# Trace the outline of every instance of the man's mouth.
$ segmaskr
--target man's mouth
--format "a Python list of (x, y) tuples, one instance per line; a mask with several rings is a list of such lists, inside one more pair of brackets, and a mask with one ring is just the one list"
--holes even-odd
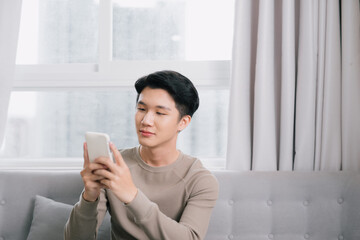
[(142, 136), (149, 137), (155, 135), (154, 133), (148, 131), (142, 130), (140, 130), (140, 132)]

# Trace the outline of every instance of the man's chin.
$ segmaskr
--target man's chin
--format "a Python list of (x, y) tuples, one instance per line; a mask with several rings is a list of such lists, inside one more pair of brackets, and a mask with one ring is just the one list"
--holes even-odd
[(144, 147), (148, 147), (150, 148), (155, 146), (155, 145), (154, 141), (150, 141), (149, 139), (145, 139), (139, 138), (138, 141), (140, 145)]

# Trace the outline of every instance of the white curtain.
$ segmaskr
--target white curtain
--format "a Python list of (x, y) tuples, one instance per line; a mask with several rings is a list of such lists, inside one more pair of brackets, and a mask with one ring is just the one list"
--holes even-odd
[(227, 169), (236, 170), (297, 170), (301, 171), (326, 170), (360, 170), (360, 8), (358, 0), (296, 0), (237, 0), (235, 8), (235, 23), (229, 115)]
[(10, 95), (13, 83), (15, 68), (16, 54), (18, 38), (19, 27), (21, 15), (21, 0), (0, 0), (0, 146), (1, 148), (4, 137), (5, 132), (5, 128), (7, 117), (8, 107)]

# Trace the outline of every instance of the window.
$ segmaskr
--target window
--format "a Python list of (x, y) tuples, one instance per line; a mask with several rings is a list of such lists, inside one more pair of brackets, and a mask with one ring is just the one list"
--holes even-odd
[(207, 167), (225, 167), (228, 103), (232, 31), (232, 22), (233, 0), (171, 0), (167, 1), (151, 0), (28, 0), (23, 2), (23, 7), (18, 49), (16, 77), (14, 90), (11, 95), (5, 141), (0, 150), (0, 157), (8, 159), (51, 159), (82, 158), (82, 146), (85, 131), (96, 131), (107, 132), (120, 149), (137, 145), (133, 122), (133, 114), (135, 110), (135, 91), (133, 87), (134, 81), (145, 74), (162, 69), (170, 69), (179, 71), (192, 80), (199, 90), (200, 98), (200, 107), (189, 127), (179, 135), (178, 147), (183, 152), (200, 157)]
[[(7, 130), (3, 147), (0, 151), (0, 156), (4, 158), (74, 158), (82, 156), (82, 145), (84, 141), (84, 133), (88, 131), (107, 132), (118, 148), (126, 148), (138, 145), (134, 122), (136, 93), (133, 89), (105, 89), (107, 90), (25, 91), (12, 92)], [(220, 167), (224, 163), (219, 162), (219, 156), (224, 156), (225, 152), (227, 111), (226, 104), (228, 96), (228, 90), (200, 90), (200, 98), (210, 100), (202, 102), (198, 110), (195, 114), (189, 127), (179, 134), (178, 147), (184, 152), (205, 158), (212, 159), (212, 164)], [(218, 126), (214, 129), (209, 132), (209, 126)]]
[[(23, 5), (17, 61), (18, 64), (86, 63), (98, 63), (99, 53), (106, 55), (105, 51), (112, 50), (112, 54), (107, 61), (118, 60), (184, 60), (189, 61), (230, 60), (231, 56), (232, 41), (233, 11), (234, 0), (112, 0), (61, 0), (26, 0)], [(99, 44), (103, 44), (105, 49), (98, 49)]]
[(220, 60), (229, 60), (231, 55), (232, 35), (232, 17), (233, 1), (195, 0), (172, 0), (168, 1), (160, 0), (145, 0), (141, 1), (123, 0), (118, 0), (113, 2), (113, 59), (116, 60)]
[(18, 45), (17, 60), (17, 64), (43, 64), (66, 63), (95, 63), (98, 59), (98, 35), (99, 23), (98, 18), (99, 6), (98, 2), (90, 0), (66, 0), (62, 1), (54, 0), (27, 0), (23, 2)]

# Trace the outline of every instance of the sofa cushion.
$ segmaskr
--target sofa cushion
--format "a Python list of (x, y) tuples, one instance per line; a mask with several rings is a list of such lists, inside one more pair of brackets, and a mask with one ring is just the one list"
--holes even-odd
[[(54, 200), (37, 195), (35, 201), (35, 205), (34, 209), (33, 218), (30, 230), (27, 240), (49, 239), (56, 240), (62, 240), (64, 232), (64, 227), (70, 214), (73, 207), (72, 205), (62, 203), (54, 201)], [(110, 239), (110, 224), (107, 218), (102, 225), (99, 230), (98, 239)]]

